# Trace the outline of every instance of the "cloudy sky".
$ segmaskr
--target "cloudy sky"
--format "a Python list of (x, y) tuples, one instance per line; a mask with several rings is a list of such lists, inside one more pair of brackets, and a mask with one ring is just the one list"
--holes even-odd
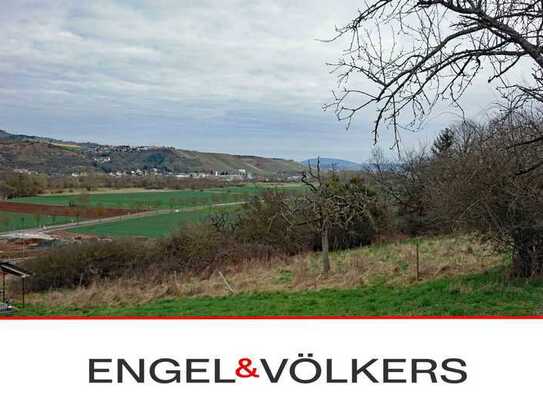
[[(349, 131), (329, 112), (323, 112), (321, 106), (331, 100), (331, 91), (337, 83), (324, 63), (336, 61), (341, 53), (342, 43), (327, 44), (316, 40), (331, 38), (335, 26), (348, 22), (362, 2), (351, 0), (248, 1), (224, 0), (92, 0), (2, 0), (0, 16), (0, 130), (79, 141), (92, 141), (115, 144), (157, 144), (189, 149), (304, 159), (318, 155), (362, 161), (367, 160), (373, 143), (370, 136), (371, 112), (361, 115)], [(455, 118), (441, 115), (427, 126), (418, 136), (409, 136), (406, 143), (416, 144), (432, 138), (442, 123)], [(470, 111), (477, 112), (489, 104), (489, 93), (480, 89), (471, 101)], [(390, 147), (390, 140), (383, 138), (382, 147)]]

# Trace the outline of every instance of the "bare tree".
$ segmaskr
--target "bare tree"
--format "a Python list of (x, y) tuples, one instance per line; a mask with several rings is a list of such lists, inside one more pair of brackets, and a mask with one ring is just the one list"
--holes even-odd
[(322, 172), (318, 158), (315, 167), (308, 163), (308, 170), (302, 173), (302, 182), (307, 186), (309, 192), (285, 205), (287, 219), (294, 219), (295, 225), (300, 226), (299, 219), (304, 224), (308, 224), (317, 229), (321, 239), (322, 270), (325, 275), (330, 272), (330, 258), (329, 260), (331, 230), (339, 225), (345, 228), (350, 226), (362, 218), (367, 222), (367, 228), (374, 230), (376, 222), (373, 216), (376, 212), (375, 195), (360, 182), (353, 178), (347, 182), (343, 182), (334, 169), (326, 173)]
[[(347, 121), (348, 125), (359, 111), (371, 106), (376, 107), (377, 115), (373, 129), (375, 142), (383, 125), (391, 125), (394, 129), (396, 146), (399, 141), (399, 130), (403, 127), (414, 129), (419, 127), (439, 100), (445, 100), (460, 108), (460, 98), (476, 78), (485, 72), (485, 67), (490, 66), (493, 70), (488, 75), (488, 82), (496, 82), (496, 88), (516, 103), (523, 103), (529, 100), (543, 101), (543, 2), (539, 0), (369, 0), (349, 24), (337, 29), (337, 34), (331, 41), (346, 37), (348, 45), (341, 59), (332, 65), (338, 76), (340, 92), (334, 94), (335, 100), (325, 107), (334, 108), (338, 119)], [(528, 83), (520, 83), (519, 74), (512, 80), (508, 76), (525, 63), (531, 64), (532, 80)], [(355, 84), (358, 78), (363, 78), (362, 84)], [(385, 26), (390, 32), (384, 34)]]
[(311, 193), (307, 195), (301, 201), (303, 204), (303, 210), (310, 211), (311, 221), (316, 224), (321, 236), (322, 270), (324, 274), (329, 274), (330, 270), (329, 247), (329, 232), (334, 212), (334, 206), (329, 195), (327, 185), (323, 178), (320, 167), (320, 159), (317, 159), (316, 168), (316, 172), (314, 172), (310, 163), (308, 163), (308, 172), (304, 172), (302, 176), (302, 182), (309, 187)]

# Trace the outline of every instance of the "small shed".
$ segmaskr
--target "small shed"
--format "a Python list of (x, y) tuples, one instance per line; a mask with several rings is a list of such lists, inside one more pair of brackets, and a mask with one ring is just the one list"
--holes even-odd
[(6, 276), (13, 276), (21, 280), (22, 296), (22, 306), (26, 305), (25, 304), (25, 279), (31, 276), (30, 273), (18, 267), (13, 264), (6, 262), (0, 262), (0, 272), (2, 280), (2, 287), (1, 291), (2, 295), (2, 303), (6, 304)]

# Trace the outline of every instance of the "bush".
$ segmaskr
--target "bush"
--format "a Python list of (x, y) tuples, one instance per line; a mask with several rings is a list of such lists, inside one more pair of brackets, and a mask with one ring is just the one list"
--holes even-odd
[(158, 249), (159, 257), (165, 262), (176, 268), (181, 269), (185, 271), (204, 270), (208, 269), (214, 262), (216, 257), (224, 243), (224, 238), (217, 230), (210, 226), (205, 225), (187, 225), (175, 232), (167, 238), (161, 239)]
[(381, 151), (376, 151), (373, 158), (375, 169), (372, 175), (376, 185), (385, 200), (385, 205), (391, 213), (390, 227), (397, 232), (414, 236), (436, 233), (442, 231), (443, 227), (437, 223), (432, 213), (432, 197), (430, 189), (430, 181), (433, 169), (431, 156), (423, 149), (419, 151), (411, 151), (403, 154), (400, 162), (392, 162), (385, 160)]
[(268, 259), (272, 256), (281, 253), (276, 247), (258, 242), (240, 241), (236, 237), (219, 230), (211, 224), (193, 224), (184, 227), (168, 237), (161, 240), (159, 247), (159, 256), (165, 264), (165, 269), (173, 269), (183, 272), (199, 273), (205, 277), (209, 275), (217, 268), (227, 265), (236, 264), (249, 259), (263, 258)]
[(55, 288), (74, 288), (80, 286), (85, 286), (95, 279), (116, 278), (125, 275), (133, 275), (142, 272), (151, 260), (148, 244), (144, 242), (131, 239), (123, 239), (123, 240), (83, 242), (79, 244), (74, 244), (52, 249), (46, 255), (24, 262), (23, 267), (33, 273), (30, 283), (30, 290), (39, 291)]
[(122, 277), (159, 280), (177, 273), (198, 273), (206, 278), (218, 268), (256, 258), (267, 259), (280, 253), (276, 248), (255, 242), (240, 242), (219, 231), (210, 224), (185, 226), (170, 236), (162, 239), (157, 242), (132, 239), (123, 239), (108, 241), (94, 241), (68, 245), (50, 250), (46, 255), (25, 262), (22, 266), (33, 274), (29, 286), (30, 291), (41, 291), (52, 289), (84, 287), (97, 280), (114, 279)]
[(232, 220), (230, 224), (223, 223), (236, 240), (243, 243), (255, 243), (272, 247), (281, 252), (290, 255), (298, 253), (311, 246), (313, 232), (310, 227), (302, 224), (294, 219), (290, 219), (283, 209), (291, 197), (284, 192), (274, 191), (266, 191), (260, 195), (252, 198), (238, 213), (236, 218)]
[[(312, 218), (312, 212), (303, 209), (311, 199), (308, 195), (301, 197), (288, 195), (284, 192), (272, 191), (267, 191), (259, 196), (252, 198), (242, 209), (234, 219), (227, 220), (221, 217), (217, 217), (214, 223), (218, 229), (233, 236), (240, 242), (253, 242), (272, 247), (284, 254), (292, 255), (307, 250), (321, 250), (321, 235)], [(354, 209), (336, 217), (329, 231), (330, 249), (335, 250), (346, 249), (368, 244), (374, 239), (379, 230), (385, 227), (387, 212), (378, 197), (376, 192), (368, 188), (364, 181), (356, 176), (346, 180), (338, 181), (333, 192), (346, 200), (363, 195), (368, 198), (368, 211), (363, 213)], [(292, 210), (296, 206), (301, 210)]]
[[(378, 233), (384, 231), (387, 227), (388, 218), (386, 209), (377, 191), (369, 187), (367, 183), (363, 178), (356, 176), (345, 179), (341, 179), (337, 176), (332, 178), (331, 191), (338, 201), (346, 204), (350, 209), (339, 212), (329, 230), (329, 242), (331, 250), (343, 250), (370, 244), (375, 238)], [(322, 240), (319, 234), (315, 234), (313, 249), (321, 250)], [(361, 210), (359, 203), (364, 202), (365, 209)]]

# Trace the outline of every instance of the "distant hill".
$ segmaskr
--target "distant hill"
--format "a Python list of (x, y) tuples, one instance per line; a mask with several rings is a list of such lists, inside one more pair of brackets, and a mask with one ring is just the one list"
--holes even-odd
[(367, 166), (362, 164), (346, 160), (339, 159), (333, 158), (324, 158), (322, 157), (318, 159), (314, 158), (305, 160), (300, 163), (306, 167), (310, 164), (314, 167), (317, 165), (317, 161), (319, 160), (321, 169), (326, 170), (330, 170), (333, 168), (340, 171), (358, 171), (366, 168)]
[(0, 130), (0, 169), (24, 169), (54, 175), (87, 172), (109, 173), (113, 172), (148, 171), (152, 170), (159, 173), (222, 172), (233, 173), (243, 169), (255, 175), (295, 174), (304, 168), (296, 161), (275, 158), (217, 153), (207, 153), (177, 149), (169, 147), (145, 146), (136, 147), (103, 145), (94, 143), (84, 143), (68, 142), (50, 138), (13, 134)]

